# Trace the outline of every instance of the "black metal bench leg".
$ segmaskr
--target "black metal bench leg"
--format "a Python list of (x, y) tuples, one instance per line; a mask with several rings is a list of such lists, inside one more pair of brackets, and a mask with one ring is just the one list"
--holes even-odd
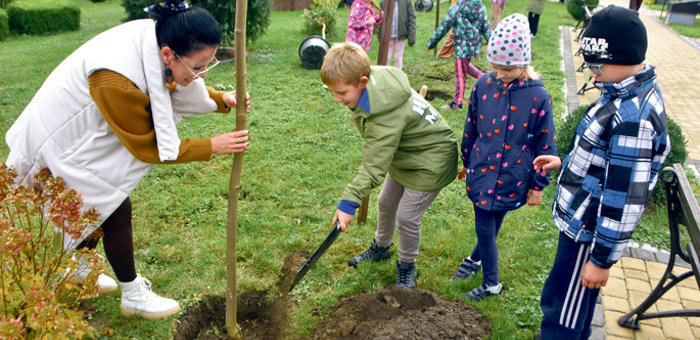
[[(659, 282), (655, 288), (645, 300), (640, 305), (627, 315), (621, 316), (618, 320), (618, 325), (636, 330), (641, 328), (640, 327), (639, 321), (646, 319), (662, 317), (678, 316), (677, 312), (678, 312), (687, 317), (686, 312), (693, 313), (693, 310), (673, 311), (667, 311), (644, 314), (648, 309), (656, 303), (665, 293), (676, 285), (676, 284), (693, 275), (692, 271), (686, 272), (679, 276), (677, 276), (670, 271), (674, 267), (671, 265)], [(666, 283), (670, 278), (670, 282), (667, 285)], [(696, 310), (695, 311), (700, 313), (700, 311)]]

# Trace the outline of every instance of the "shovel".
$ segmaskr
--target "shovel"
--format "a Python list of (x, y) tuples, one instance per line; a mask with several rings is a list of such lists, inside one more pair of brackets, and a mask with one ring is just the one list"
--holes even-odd
[(295, 286), (305, 275), (310, 269), (325, 252), (337, 238), (340, 233), (342, 229), (338, 221), (336, 221), (330, 233), (317, 249), (297, 272), (295, 279), (290, 288), (290, 293)]

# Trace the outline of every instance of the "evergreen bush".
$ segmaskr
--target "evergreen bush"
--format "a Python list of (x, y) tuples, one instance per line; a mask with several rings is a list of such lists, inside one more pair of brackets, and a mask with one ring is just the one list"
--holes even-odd
[(6, 12), (2, 9), (0, 9), (0, 41), (4, 41), (9, 35), (9, 29), (8, 16)]
[(9, 28), (16, 31), (20, 34), (41, 35), (55, 33), (65, 31), (74, 31), (80, 29), (80, 8), (74, 1), (68, 0), (24, 0), (10, 3), (6, 8), (8, 18)]
[(336, 0), (313, 0), (313, 1), (309, 9), (303, 11), (302, 17), (305, 19), (305, 30), (308, 34), (317, 35), (321, 35), (323, 27), (325, 23), (325, 33), (332, 37), (335, 31), (336, 25), (338, 19), (337, 6)]
[[(566, 117), (566, 118), (557, 129), (557, 140), (558, 156), (563, 158), (568, 154), (570, 145), (580, 121), (584, 116), (589, 106), (581, 106)], [(666, 116), (667, 127), (671, 143), (671, 149), (662, 167), (671, 166), (676, 163), (684, 164), (687, 158), (688, 154), (686, 147), (686, 140), (680, 127), (675, 121), (668, 116)], [(666, 200), (665, 189), (663, 182), (658, 180), (650, 199), (650, 204), (665, 204)]]
[[(224, 37), (224, 45), (233, 45), (234, 40), (235, 20), (235, 14), (236, 0), (190, 0), (190, 4), (196, 6), (201, 7), (210, 12), (221, 26)], [(271, 8), (270, 10), (271, 0), (248, 0), (246, 31), (246, 43), (253, 43), (265, 34), (270, 22)], [(122, 0), (122, 4), (127, 14), (125, 21), (148, 18), (151, 17), (142, 9), (153, 4), (154, 0)]]
[[(574, 19), (578, 20), (582, 20), (583, 16), (582, 8), (583, 0), (570, 0), (567, 5), (567, 11), (571, 14)], [(586, 5), (588, 5), (589, 9), (599, 4), (599, 0), (585, 0)]]

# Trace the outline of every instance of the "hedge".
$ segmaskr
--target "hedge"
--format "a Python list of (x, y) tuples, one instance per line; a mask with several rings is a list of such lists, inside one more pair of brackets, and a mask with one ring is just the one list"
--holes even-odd
[(4, 41), (9, 35), (9, 31), (8, 16), (6, 12), (2, 9), (0, 9), (0, 41)]
[[(233, 45), (235, 25), (235, 14), (236, 0), (189, 0), (190, 4), (205, 9), (210, 12), (221, 26), (225, 45)], [(248, 0), (246, 31), (246, 43), (252, 43), (265, 34), (270, 24), (271, 8), (271, 0)], [(148, 18), (150, 17), (143, 9), (148, 6), (153, 4), (154, 0), (122, 0), (122, 5), (125, 9), (127, 16), (126, 21)]]
[(24, 0), (10, 3), (6, 8), (10, 29), (15, 30), (20, 34), (40, 35), (60, 32), (65, 31), (74, 31), (80, 29), (80, 8), (74, 1), (68, 0)]
[[(581, 106), (576, 110), (569, 114), (563, 122), (557, 129), (557, 141), (558, 155), (563, 158), (569, 151), (570, 144), (575, 135), (576, 130), (580, 122), (587, 110), (589, 106)], [(662, 168), (676, 163), (685, 164), (688, 154), (686, 147), (686, 141), (681, 128), (676, 122), (667, 115), (666, 118), (668, 132), (671, 144), (671, 149), (664, 163)], [(650, 204), (665, 204), (666, 200), (665, 188), (662, 181), (658, 180), (650, 199)]]

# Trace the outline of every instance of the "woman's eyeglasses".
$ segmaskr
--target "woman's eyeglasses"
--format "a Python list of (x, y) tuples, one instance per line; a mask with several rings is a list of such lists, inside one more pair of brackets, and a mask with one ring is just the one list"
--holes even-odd
[(201, 77), (201, 75), (207, 72), (219, 64), (219, 60), (215, 57), (208, 65), (207, 64), (204, 70), (196, 73), (187, 65), (177, 53), (173, 52), (176, 57), (177, 58), (181, 61), (192, 74), (194, 79)]

